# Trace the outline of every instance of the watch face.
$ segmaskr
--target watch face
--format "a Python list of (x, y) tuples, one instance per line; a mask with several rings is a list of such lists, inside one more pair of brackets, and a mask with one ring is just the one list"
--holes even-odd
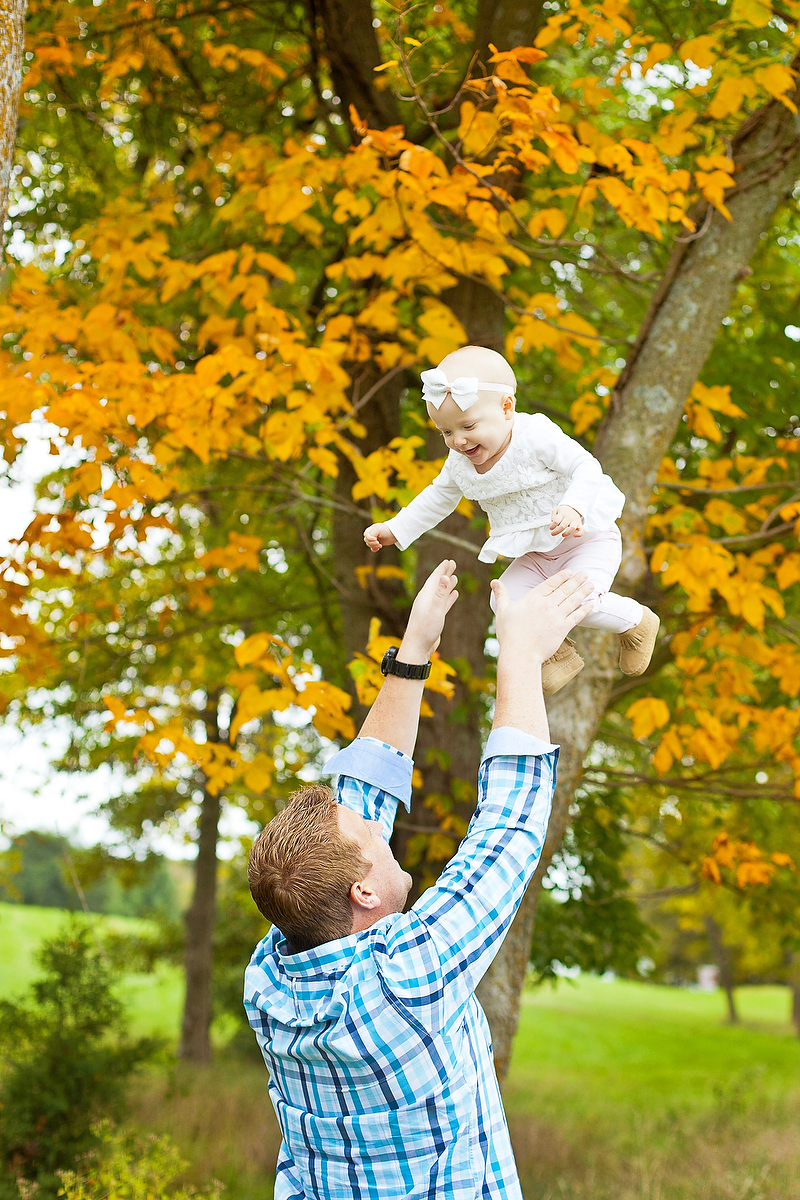
[(384, 655), (381, 664), (381, 670), (384, 675), (387, 675), (396, 656), (396, 648), (390, 648)]

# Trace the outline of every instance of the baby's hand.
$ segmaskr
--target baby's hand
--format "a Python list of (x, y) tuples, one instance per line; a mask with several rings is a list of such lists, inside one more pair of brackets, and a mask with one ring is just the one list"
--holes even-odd
[(396, 544), (397, 540), (387, 524), (383, 523), (376, 523), (367, 528), (364, 532), (364, 540), (369, 549), (373, 552), (379, 551), (382, 547)]
[(583, 533), (583, 519), (577, 511), (569, 506), (561, 505), (554, 509), (551, 516), (550, 532), (554, 536), (560, 535), (564, 538), (569, 536), (580, 537)]

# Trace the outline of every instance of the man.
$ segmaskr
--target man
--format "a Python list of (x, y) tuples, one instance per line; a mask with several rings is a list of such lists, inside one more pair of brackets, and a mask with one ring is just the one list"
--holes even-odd
[(540, 667), (589, 610), (586, 578), (561, 572), (512, 605), (502, 585), (494, 582), (499, 657), (495, 717), (479, 773), (477, 808), (466, 837), (440, 878), (407, 913), (402, 912), (412, 880), (393, 858), (388, 842), (399, 800), (408, 807), (424, 671), (457, 594), (454, 561), (444, 561), (416, 597), (396, 661), (383, 664), (390, 672), (356, 740), (328, 763), (328, 773), (338, 776), (335, 795), (321, 785), (303, 788), (260, 834), (250, 856), (250, 885), (256, 904), (275, 927), (256, 949), (246, 974), (244, 1003), (270, 1073), (269, 1090), (283, 1134), (274, 1200), (522, 1200), (492, 1058), (488, 1025), (473, 992), (500, 947), (539, 859), (554, 791), (557, 749), (549, 743)]

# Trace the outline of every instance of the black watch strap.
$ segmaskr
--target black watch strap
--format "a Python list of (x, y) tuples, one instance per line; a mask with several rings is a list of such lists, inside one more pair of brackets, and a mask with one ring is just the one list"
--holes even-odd
[(432, 664), (428, 662), (420, 665), (397, 662), (398, 647), (390, 647), (386, 652), (381, 663), (381, 671), (384, 676), (391, 674), (402, 678), (418, 680), (427, 679), (430, 674)]

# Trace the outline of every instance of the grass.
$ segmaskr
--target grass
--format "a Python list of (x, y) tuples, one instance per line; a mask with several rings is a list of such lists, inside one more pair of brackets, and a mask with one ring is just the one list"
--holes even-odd
[[(505, 1100), (526, 1200), (800, 1200), (800, 1044), (789, 1024), (789, 992), (782, 988), (742, 988), (736, 993), (742, 1024), (727, 1026), (722, 996), (622, 981), (610, 983), (586, 977), (525, 993)], [(228, 1050), (208, 1069), (154, 1068), (141, 1077), (133, 1090), (131, 1120), (150, 1131), (169, 1133), (190, 1163), (188, 1181), (202, 1186), (214, 1177), (226, 1184), (226, 1200), (270, 1200), (279, 1136), (268, 1095), (266, 1070), (257, 1058), (236, 1058)], [(58, 911), (0, 904), (0, 995), (18, 990), (35, 975), (34, 943), (57, 930), (64, 916)], [(135, 1029), (176, 1036), (181, 998), (179, 973), (171, 971), (161, 976), (126, 975), (122, 983)]]

